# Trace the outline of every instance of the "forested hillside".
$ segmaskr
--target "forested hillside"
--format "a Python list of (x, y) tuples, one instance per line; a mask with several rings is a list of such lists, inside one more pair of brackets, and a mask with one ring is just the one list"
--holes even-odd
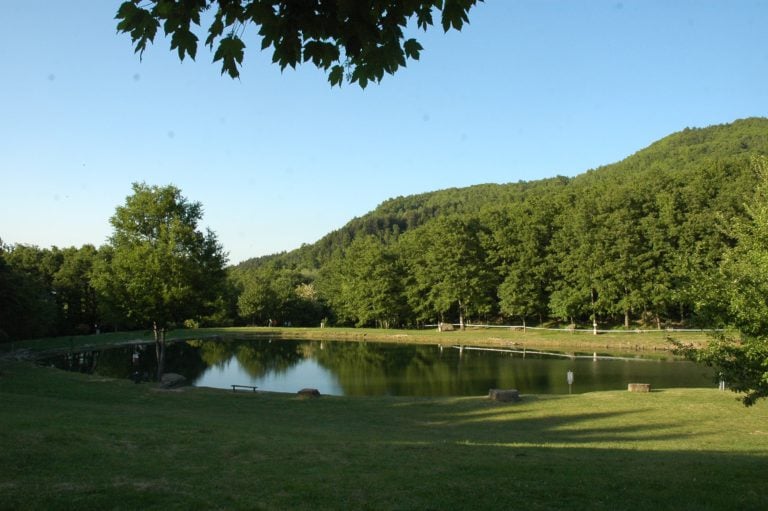
[[(735, 218), (744, 217), (744, 203), (751, 198), (757, 179), (750, 162), (755, 155), (768, 155), (768, 119), (753, 118), (701, 129), (688, 129), (665, 138), (621, 161), (576, 176), (507, 184), (486, 184), (392, 199), (312, 244), (291, 252), (244, 262), (231, 272), (247, 292), (258, 275), (262, 282), (276, 281), (276, 275), (293, 274), (293, 285), (310, 286), (316, 311), (323, 309), (329, 320), (345, 324), (393, 326), (437, 321), (530, 322), (558, 321), (630, 326), (638, 321), (652, 325), (715, 322), (719, 313), (708, 286), (725, 249), (733, 244), (728, 228)], [(241, 313), (257, 322), (281, 317), (281, 306), (261, 308), (245, 303), (241, 298)], [(284, 296), (294, 296), (284, 287)]]
[[(622, 161), (575, 176), (506, 184), (487, 184), (394, 198), (319, 240), (293, 251), (254, 259), (228, 269), (227, 282), (204, 286), (202, 275), (195, 276), (198, 292), (183, 278), (191, 260), (197, 267), (211, 257), (182, 257), (152, 278), (139, 263), (150, 260), (129, 247), (126, 254), (137, 268), (121, 273), (131, 282), (144, 279), (137, 296), (144, 298), (149, 287), (159, 289), (156, 302), (168, 305), (168, 325), (287, 324), (312, 326), (322, 324), (401, 327), (439, 322), (598, 324), (602, 327), (684, 325), (717, 326), (727, 318), (721, 262), (740, 238), (731, 227), (751, 220), (745, 205), (754, 200), (759, 179), (756, 162), (768, 153), (768, 118), (753, 118), (701, 129), (688, 129), (666, 137)], [(144, 316), (115, 298), (119, 292), (104, 293), (115, 280), (115, 247), (48, 248), (0, 244), (0, 340), (90, 332), (98, 328), (149, 328)], [(189, 239), (209, 239), (213, 256), (221, 252), (212, 234), (197, 233)], [(164, 274), (182, 279), (172, 286)], [(163, 257), (151, 259), (160, 268)]]

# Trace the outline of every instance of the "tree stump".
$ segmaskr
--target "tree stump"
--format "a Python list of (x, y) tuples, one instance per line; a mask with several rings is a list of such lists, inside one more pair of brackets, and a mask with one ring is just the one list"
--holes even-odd
[(304, 388), (300, 390), (299, 390), (297, 394), (301, 397), (304, 398), (319, 398), (321, 394), (320, 393), (317, 389), (311, 388)]
[(502, 402), (508, 402), (519, 401), (520, 399), (519, 393), (518, 389), (489, 389), (489, 399)]
[(175, 388), (186, 385), (187, 381), (185, 377), (179, 374), (173, 373), (166, 373), (162, 375), (160, 382), (160, 387), (166, 389), (171, 388)]
[(646, 392), (644, 393), (650, 392), (650, 384), (642, 383), (629, 383), (628, 386), (628, 391), (631, 392)]

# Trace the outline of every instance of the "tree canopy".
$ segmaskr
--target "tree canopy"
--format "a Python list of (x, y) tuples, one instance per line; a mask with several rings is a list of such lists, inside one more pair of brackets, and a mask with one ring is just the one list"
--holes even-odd
[(245, 273), (269, 264), (321, 275), (317, 287), (320, 299), (329, 306), (330, 319), (338, 324), (373, 324), (390, 314), (391, 326), (462, 320), (563, 322), (602, 327), (644, 328), (685, 325), (710, 327), (722, 325), (728, 314), (723, 303), (704, 298), (707, 285), (718, 290), (723, 283), (712, 284), (727, 250), (736, 243), (726, 227), (746, 217), (744, 198), (752, 194), (757, 181), (750, 162), (754, 154), (768, 154), (768, 119), (754, 118), (701, 129), (686, 129), (661, 140), (618, 163), (594, 169), (572, 178), (560, 177), (536, 181), (454, 188), (387, 200), (378, 207), (319, 240), (293, 251), (247, 261), (238, 266)]
[(199, 39), (195, 26), (208, 25), (205, 43), (214, 53), (213, 62), (221, 62), (221, 72), (235, 78), (239, 76), (245, 53), (248, 28), (253, 25), (261, 40), (260, 49), (272, 48), (272, 61), (282, 69), (309, 62), (326, 72), (331, 85), (341, 85), (345, 80), (365, 88), (369, 82), (380, 82), (385, 73), (392, 75), (410, 59), (418, 60), (423, 47), (416, 39), (405, 35), (413, 19), (418, 28), (425, 30), (434, 24), (433, 13), (438, 12), (443, 30), (460, 30), (469, 21), (468, 12), (479, 0), (198, 0), (186, 1), (164, 0), (131, 0), (121, 3), (116, 16), (118, 32), (129, 33), (137, 53), (141, 55), (154, 40), (161, 25), (165, 35), (170, 38), (170, 49), (178, 52), (179, 59), (196, 58)]
[(115, 230), (104, 250), (93, 283), (112, 307), (134, 326), (148, 326), (154, 322), (162, 328), (169, 324), (198, 319), (211, 310), (224, 285), (226, 256), (213, 231), (201, 232), (197, 224), (202, 217), (201, 203), (187, 201), (178, 188), (171, 186), (159, 187), (134, 182), (133, 194), (127, 197), (125, 205), (117, 207), (115, 214), (110, 220)]
[(712, 290), (720, 297), (710, 297), (710, 301), (723, 300), (726, 308), (728, 323), (736, 332), (722, 334), (701, 350), (687, 350), (688, 356), (715, 368), (732, 390), (743, 393), (742, 401), (747, 405), (752, 405), (759, 399), (768, 397), (768, 158), (763, 156), (754, 158), (753, 166), (759, 180), (753, 198), (746, 204), (747, 217), (729, 226), (729, 230), (737, 241), (736, 245), (726, 251), (720, 269), (719, 280), (721, 284)]

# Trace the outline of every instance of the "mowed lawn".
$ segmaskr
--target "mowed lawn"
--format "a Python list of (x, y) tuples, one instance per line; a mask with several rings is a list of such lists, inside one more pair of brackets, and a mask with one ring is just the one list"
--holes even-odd
[(604, 392), (567, 396), (524, 396), (520, 403), (495, 403), (482, 396), (463, 398), (300, 398), (294, 395), (198, 389), (163, 391), (153, 386), (59, 371), (19, 362), (0, 363), (0, 509), (489, 509), (676, 509), (768, 509), (765, 479), (768, 468), (768, 405), (744, 408), (730, 392), (705, 389), (660, 390), (650, 393)]

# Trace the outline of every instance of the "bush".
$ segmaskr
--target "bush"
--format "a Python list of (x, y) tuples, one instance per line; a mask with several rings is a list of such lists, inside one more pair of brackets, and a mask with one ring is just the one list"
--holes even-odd
[(198, 329), (200, 326), (199, 322), (193, 319), (188, 319), (183, 322), (184, 328), (189, 329)]

